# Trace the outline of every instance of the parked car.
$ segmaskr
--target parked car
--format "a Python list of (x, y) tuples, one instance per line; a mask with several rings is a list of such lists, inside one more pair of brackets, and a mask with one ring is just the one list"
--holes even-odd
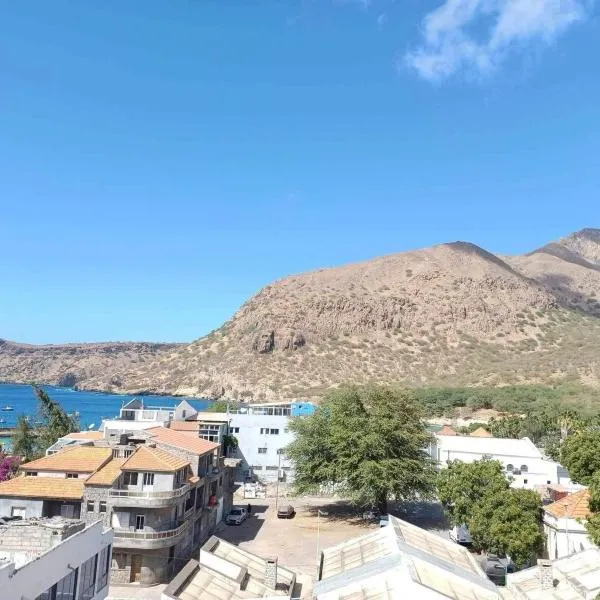
[(291, 505), (287, 505), (285, 506), (280, 506), (277, 511), (277, 517), (281, 519), (290, 519), (294, 517), (295, 515), (295, 510), (293, 506)]
[(456, 526), (449, 530), (449, 535), (450, 539), (456, 543), (467, 546), (472, 544), (472, 539), (469, 531), (467, 526), (463, 524), (463, 525)]
[(247, 511), (245, 508), (235, 507), (229, 511), (226, 517), (226, 523), (229, 525), (240, 525), (247, 517)]
[(380, 517), (379, 523), (379, 527), (381, 528), (389, 525), (389, 517), (388, 515), (384, 515)]
[(500, 556), (493, 554), (487, 554), (484, 560), (483, 568), (487, 576), (494, 584), (502, 586), (506, 584), (506, 573), (515, 573), (516, 567), (509, 556)]

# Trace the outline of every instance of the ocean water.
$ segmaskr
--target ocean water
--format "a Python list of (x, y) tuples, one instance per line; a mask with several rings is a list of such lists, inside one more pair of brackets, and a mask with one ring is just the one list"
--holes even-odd
[[(48, 394), (52, 400), (59, 402), (64, 409), (69, 413), (79, 412), (79, 420), (82, 430), (90, 428), (97, 429), (104, 418), (111, 418), (117, 416), (122, 405), (136, 396), (122, 395), (83, 391), (51, 386), (41, 386)], [(37, 399), (31, 386), (19, 384), (6, 384), (0, 383), (0, 416), (6, 422), (0, 422), (0, 427), (14, 426), (19, 415), (29, 415), (32, 424), (37, 418), (38, 404)], [(183, 399), (182, 397), (160, 396), (138, 396), (148, 406), (157, 406), (174, 407)], [(6, 406), (11, 406), (15, 410), (11, 411), (1, 410)], [(2, 439), (0, 431), (0, 444), (6, 443), (9, 439)], [(205, 400), (207, 408), (211, 401)]]

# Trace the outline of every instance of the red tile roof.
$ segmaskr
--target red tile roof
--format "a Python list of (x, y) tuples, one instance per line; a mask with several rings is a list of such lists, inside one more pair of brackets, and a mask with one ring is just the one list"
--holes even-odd
[(458, 435), (456, 431), (449, 426), (448, 425), (444, 425), (440, 431), (439, 430), (438, 435), (454, 436)]
[(591, 513), (589, 506), (590, 494), (587, 488), (578, 492), (570, 494), (553, 503), (546, 506), (544, 510), (557, 518), (586, 519)]
[(155, 427), (146, 430), (146, 433), (150, 435), (154, 441), (170, 446), (184, 450), (200, 456), (214, 451), (219, 448), (219, 444), (199, 438), (194, 432), (184, 432), (176, 431), (162, 427)]

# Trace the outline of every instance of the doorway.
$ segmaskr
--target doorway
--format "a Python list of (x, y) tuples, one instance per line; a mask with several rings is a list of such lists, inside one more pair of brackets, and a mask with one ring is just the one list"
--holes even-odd
[(135, 582), (140, 583), (141, 579), (142, 555), (132, 555), (130, 577), (130, 582)]

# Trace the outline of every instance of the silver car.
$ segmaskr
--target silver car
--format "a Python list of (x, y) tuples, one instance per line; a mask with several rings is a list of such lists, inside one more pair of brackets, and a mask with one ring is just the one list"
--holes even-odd
[(240, 525), (247, 517), (247, 510), (244, 508), (235, 507), (231, 509), (226, 518), (226, 523), (229, 525)]

